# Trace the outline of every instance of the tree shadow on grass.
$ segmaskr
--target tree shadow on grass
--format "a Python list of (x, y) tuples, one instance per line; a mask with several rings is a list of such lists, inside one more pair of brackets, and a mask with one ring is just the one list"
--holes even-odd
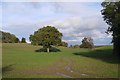
[(92, 50), (85, 52), (77, 52), (72, 54), (77, 55), (87, 57), (96, 59), (101, 60), (108, 63), (115, 64), (119, 64), (120, 62), (119, 57), (118, 56), (113, 54), (112, 51), (112, 49), (107, 49), (103, 50)]
[[(61, 52), (61, 50), (54, 47), (51, 47), (50, 50), (50, 52)], [(47, 52), (47, 49), (45, 48), (41, 48), (37, 50), (34, 51), (37, 52)]]
[(2, 73), (4, 74), (9, 71), (12, 71), (13, 69), (13, 65), (15, 64), (10, 64), (12, 65), (9, 65), (2, 67)]

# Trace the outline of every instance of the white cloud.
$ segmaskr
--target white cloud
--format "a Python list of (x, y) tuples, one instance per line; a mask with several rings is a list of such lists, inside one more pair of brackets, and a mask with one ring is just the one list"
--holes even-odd
[[(104, 28), (107, 28), (105, 23), (102, 21), (98, 19), (102, 19), (100, 18), (96, 18), (96, 16), (95, 16), (92, 18), (85, 19), (77, 16), (75, 17), (70, 17), (66, 19), (62, 20), (57, 20), (50, 22), (55, 26), (61, 31), (66, 34), (75, 35), (76, 36), (80, 36), (84, 35), (84, 33), (89, 36), (89, 35), (94, 37), (102, 37), (102, 35), (103, 34), (105, 34), (101, 32), (104, 30), (106, 29)], [(101, 36), (97, 36), (100, 35), (101, 35)], [(89, 34), (88, 33), (89, 31)]]
[(96, 40), (97, 39), (104, 39), (105, 41), (105, 38), (111, 38), (109, 34), (108, 36), (105, 32), (105, 31), (107, 28), (107, 26), (105, 22), (101, 20), (103, 19), (102, 18), (98, 16), (93, 16), (89, 18), (84, 18), (76, 16), (73, 16), (69, 17), (63, 20), (64, 19), (60, 20), (60, 19), (53, 21), (51, 21), (52, 24), (60, 30), (63, 34), (63, 41), (65, 41), (69, 43), (72, 42), (78, 42), (80, 43), (83, 37), (91, 37)]
[(101, 14), (100, 16), (100, 12), (101, 6), (100, 8), (100, 3), (72, 3), (66, 2), (68, 3), (5, 3), (3, 6), (3, 29), (11, 32), (14, 33), (20, 37), (20, 38), (24, 36), (28, 39), (29, 35), (39, 28), (40, 28), (46, 25), (52, 25), (56, 27), (59, 31), (63, 33), (63, 40), (70, 43), (79, 42), (80, 42), (83, 37), (88, 36), (95, 38), (93, 39), (111, 38), (111, 36), (105, 34), (105, 30), (107, 29), (107, 25), (106, 24), (103, 20)]
[(79, 40), (74, 39), (76, 40), (64, 40), (62, 41), (69, 42), (75, 42)]

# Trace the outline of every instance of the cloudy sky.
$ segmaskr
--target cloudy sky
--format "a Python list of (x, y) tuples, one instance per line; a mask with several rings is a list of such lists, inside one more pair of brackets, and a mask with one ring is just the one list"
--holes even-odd
[(0, 3), (0, 12), (2, 12), (2, 19), (0, 19), (2, 23), (0, 23), (0, 26), (2, 26), (2, 30), (5, 31), (15, 34), (20, 40), (23, 37), (25, 37), (29, 43), (29, 35), (34, 33), (37, 29), (44, 27), (42, 26), (50, 25), (55, 26), (59, 31), (63, 33), (63, 37), (62, 40), (65, 41), (71, 45), (77, 44), (81, 44), (81, 40), (85, 37), (92, 37), (94, 41), (94, 44), (99, 45), (109, 45), (111, 42), (111, 36), (106, 34), (105, 32), (108, 26), (103, 20), (102, 16), (100, 12), (102, 8), (101, 3), (99, 2), (2, 2), (4, 3)]

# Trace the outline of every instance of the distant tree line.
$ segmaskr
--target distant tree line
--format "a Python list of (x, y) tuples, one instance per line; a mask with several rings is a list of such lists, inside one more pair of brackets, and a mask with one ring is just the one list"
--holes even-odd
[(18, 39), (15, 35), (8, 32), (6, 32), (0, 31), (0, 39), (2, 43), (26, 43), (26, 39), (24, 38), (23, 37), (21, 41), (20, 42), (19, 37)]
[(20, 42), (18, 38), (13, 34), (6, 32), (0, 31), (0, 33), (2, 33), (1, 37), (0, 38), (1, 39), (3, 43), (19, 43)]
[(68, 43), (63, 41), (59, 43), (58, 42), (57, 46), (61, 46), (68, 47)]
[[(31, 34), (29, 38), (30, 40), (32, 45), (41, 45), (45, 48), (50, 48), (52, 44), (53, 45), (58, 46), (68, 47), (68, 43), (65, 42), (61, 40), (62, 34), (63, 33), (60, 33), (55, 27), (49, 26), (45, 26), (47, 27), (40, 28), (37, 32), (36, 30), (32, 36)], [(1, 39), (3, 43), (26, 43), (26, 40), (23, 36), (21, 40), (22, 41), (18, 40), (20, 39), (18, 38), (13, 34), (6, 32), (0, 31), (1, 35), (0, 33), (0, 41)], [(76, 48), (92, 48), (94, 47), (93, 40), (91, 37), (86, 37), (82, 40), (82, 44), (80, 45), (72, 45), (69, 47)]]
[(87, 48), (91, 49), (95, 47), (94, 46), (93, 39), (90, 37), (84, 37), (82, 40), (82, 44), (78, 45), (79, 44), (74, 45), (70, 45), (70, 48)]

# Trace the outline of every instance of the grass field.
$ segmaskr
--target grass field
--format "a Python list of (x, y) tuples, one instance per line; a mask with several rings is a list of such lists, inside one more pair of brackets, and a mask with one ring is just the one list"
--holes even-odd
[(14, 44), (4, 43), (2, 47), (2, 65), (3, 74), (2, 77), (5, 78), (117, 78), (118, 76), (118, 60), (116, 56), (112, 55), (112, 46), (99, 47), (92, 50), (76, 48), (72, 48), (58, 47), (56, 48), (60, 49), (60, 52), (52, 52), (48, 53), (44, 52), (36, 52), (34, 51), (40, 48), (40, 46), (33, 46), (29, 44)]

